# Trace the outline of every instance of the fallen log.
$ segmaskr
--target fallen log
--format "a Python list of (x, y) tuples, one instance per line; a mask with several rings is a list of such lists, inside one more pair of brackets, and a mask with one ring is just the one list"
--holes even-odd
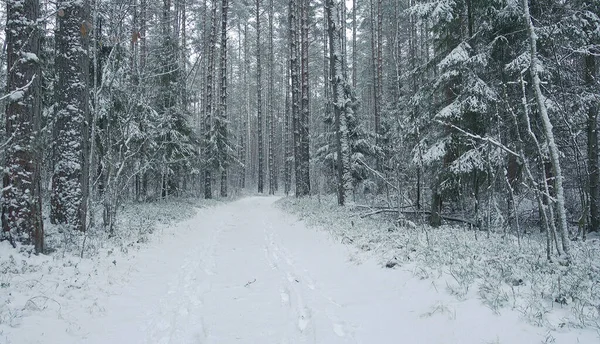
[(397, 213), (398, 211), (397, 209), (387, 208), (380, 208), (382, 209), (377, 209), (368, 213), (362, 214), (360, 217), (362, 218), (373, 215), (381, 213)]
[[(477, 227), (476, 223), (470, 220), (454, 216), (446, 215), (441, 215), (441, 218), (448, 221), (458, 222), (468, 224), (474, 227)], [(379, 208), (373, 211), (360, 215), (361, 218), (381, 213), (398, 213), (398, 208)], [(403, 210), (399, 212), (402, 214), (423, 214), (430, 215), (432, 211), (424, 210)]]
[[(373, 206), (363, 205), (355, 204), (357, 205), (352, 205), (356, 208), (361, 208), (374, 210), (375, 209), (379, 210), (380, 209), (397, 209), (398, 207), (392, 208), (387, 206)], [(413, 205), (405, 205), (399, 207), (400, 209), (414, 208), (417, 206)]]

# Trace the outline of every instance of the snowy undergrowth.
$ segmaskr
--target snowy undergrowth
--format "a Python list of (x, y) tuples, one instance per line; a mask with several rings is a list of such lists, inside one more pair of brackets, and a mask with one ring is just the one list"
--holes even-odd
[[(196, 213), (196, 209), (223, 203), (215, 200), (178, 199), (148, 203), (130, 203), (120, 207), (114, 233), (110, 234), (100, 226), (93, 227), (86, 233), (67, 233), (48, 223), (45, 226), (47, 247), (50, 253), (43, 255), (33, 255), (30, 247), (19, 247), (15, 249), (7, 242), (0, 242), (0, 343), (7, 341), (8, 332), (18, 327), (22, 321), (39, 321), (38, 317), (47, 318), (68, 323), (67, 331), (82, 331), (71, 317), (72, 309), (84, 309), (91, 313), (103, 312), (103, 305), (97, 302), (99, 292), (108, 291), (111, 284), (126, 283), (128, 276), (113, 268), (119, 264), (126, 264), (146, 242), (153, 241), (153, 234), (160, 232), (174, 223), (191, 217)], [(96, 216), (96, 222), (100, 224), (102, 220), (100, 208)]]
[(491, 233), (466, 229), (459, 226), (444, 226), (437, 228), (421, 225), (415, 226), (409, 221), (405, 221), (406, 227), (395, 224), (392, 218), (378, 215), (360, 218), (361, 212), (352, 207), (338, 207), (332, 197), (298, 199), (287, 198), (278, 202), (281, 207), (297, 215), (309, 224), (321, 227), (331, 232), (334, 237), (342, 242), (354, 244), (363, 251), (369, 251), (376, 255), (385, 267), (405, 266), (410, 268), (417, 277), (430, 280), (438, 288), (444, 288), (459, 299), (478, 298), (495, 312), (499, 313), (506, 307), (517, 310), (531, 323), (554, 330), (565, 328), (587, 328), (600, 332), (600, 240), (592, 237), (585, 242), (572, 242), (572, 263), (548, 262), (545, 255), (545, 238), (540, 235), (527, 235), (519, 244), (516, 237), (502, 233)]

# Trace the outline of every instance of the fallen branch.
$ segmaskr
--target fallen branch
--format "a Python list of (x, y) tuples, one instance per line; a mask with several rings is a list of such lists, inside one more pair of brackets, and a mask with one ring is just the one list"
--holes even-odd
[(362, 218), (381, 213), (397, 213), (398, 211), (398, 209), (388, 208), (379, 208), (381, 209), (377, 209), (368, 213), (366, 213), (359, 216)]
[[(381, 213), (398, 213), (398, 208), (380, 208), (370, 212), (360, 215), (361, 218)], [(458, 222), (468, 224), (477, 227), (476, 223), (470, 220), (458, 217), (446, 215), (441, 215), (441, 218), (448, 221)], [(430, 215), (432, 211), (422, 210), (403, 210), (399, 212), (402, 214), (425, 214)]]
[[(392, 207), (382, 206), (377, 206), (359, 205), (352, 205), (357, 208), (362, 208), (371, 210), (378, 209), (392, 209)], [(395, 209), (399, 208), (402, 209), (413, 208), (416, 206), (412, 205), (404, 205), (406, 206), (394, 207)]]
[[(470, 220), (458, 217), (446, 215), (440, 215), (441, 218), (448, 221), (458, 222), (468, 224), (472, 226), (477, 227), (476, 223)], [(431, 215), (431, 211), (423, 210), (406, 210), (408, 211), (403, 211), (400, 213), (405, 214), (424, 214)]]
[(244, 287), (248, 287), (250, 285), (256, 282), (256, 278), (253, 279), (255, 280), (249, 281), (244, 285)]

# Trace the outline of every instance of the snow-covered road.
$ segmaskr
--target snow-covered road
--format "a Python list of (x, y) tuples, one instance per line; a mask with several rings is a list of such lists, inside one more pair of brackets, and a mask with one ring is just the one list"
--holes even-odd
[[(31, 343), (171, 343), (175, 344), (198, 343), (228, 344), (233, 343), (265, 344), (286, 343), (363, 343), (367, 344), (390, 343), (540, 343), (546, 339), (546, 330), (526, 324), (516, 312), (508, 310), (497, 316), (477, 299), (460, 301), (446, 293), (444, 285), (437, 285), (430, 280), (420, 280), (404, 269), (385, 269), (351, 247), (340, 243), (321, 230), (307, 227), (296, 218), (273, 206), (276, 197), (252, 197), (221, 206), (200, 210), (194, 218), (160, 234), (130, 261), (115, 266), (126, 271), (127, 279), (104, 288), (109, 292), (98, 300), (100, 311), (71, 318), (71, 330), (58, 336), (51, 327), (45, 330), (45, 337), (34, 338), (30, 332)], [(575, 343), (576, 337), (573, 333), (554, 334), (557, 343)]]

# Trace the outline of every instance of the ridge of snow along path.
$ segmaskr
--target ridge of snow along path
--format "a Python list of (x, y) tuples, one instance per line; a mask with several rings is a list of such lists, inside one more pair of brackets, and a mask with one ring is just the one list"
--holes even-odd
[[(459, 301), (429, 281), (416, 279), (410, 271), (384, 269), (372, 260), (356, 263), (354, 248), (338, 243), (322, 230), (307, 227), (295, 217), (273, 206), (276, 197), (252, 197), (212, 208), (202, 209), (191, 219), (158, 234), (129, 261), (116, 264), (113, 268), (121, 271), (110, 276), (98, 274), (98, 283), (107, 284), (106, 280), (115, 276), (128, 276), (96, 290), (99, 311), (72, 308), (62, 310), (59, 319), (39, 316), (28, 317), (8, 334), (11, 343), (171, 343), (175, 344), (198, 343), (228, 344), (233, 343), (322, 343), (326, 344), (345, 343), (381, 344), (386, 343), (542, 343), (547, 341), (555, 343), (595, 343), (598, 339), (594, 333), (571, 330), (549, 334), (547, 330), (529, 325), (515, 312), (507, 309), (496, 315), (476, 299)], [(7, 338), (0, 336), (0, 344)]]

